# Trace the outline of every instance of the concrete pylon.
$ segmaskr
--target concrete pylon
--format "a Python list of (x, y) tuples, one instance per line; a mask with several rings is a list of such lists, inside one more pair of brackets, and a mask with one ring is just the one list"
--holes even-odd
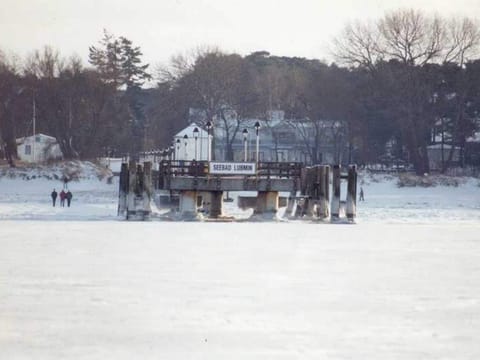
[(278, 210), (279, 204), (279, 195), (277, 191), (259, 191), (257, 197), (257, 202), (256, 207), (254, 211), (254, 217), (259, 217), (266, 218), (270, 219), (275, 217)]
[(188, 190), (180, 191), (179, 207), (180, 215), (182, 219), (196, 219), (198, 215), (197, 206), (197, 191)]
[(129, 177), (128, 166), (125, 162), (121, 164), (121, 169), (119, 183), (119, 199), (118, 210), (117, 215), (121, 216), (125, 216), (127, 209), (127, 197), (129, 185)]
[(350, 165), (348, 171), (347, 197), (346, 202), (346, 215), (349, 220), (353, 220), (356, 216), (356, 209), (357, 187), (357, 174), (356, 165)]
[(291, 217), (295, 216), (296, 204), (296, 191), (291, 191), (288, 198), (287, 206), (284, 217)]
[(150, 217), (151, 211), (151, 207), (152, 185), (152, 176), (151, 172), (152, 168), (152, 162), (145, 162), (143, 169), (143, 190), (142, 194), (143, 200), (143, 207), (144, 217)]
[(218, 218), (222, 216), (223, 216), (223, 192), (221, 191), (214, 191), (210, 192), (210, 200), (209, 217), (212, 218)]
[(332, 186), (332, 191), (331, 212), (331, 216), (332, 220), (339, 219), (340, 213), (340, 207), (341, 185), (341, 169), (340, 165), (333, 165)]

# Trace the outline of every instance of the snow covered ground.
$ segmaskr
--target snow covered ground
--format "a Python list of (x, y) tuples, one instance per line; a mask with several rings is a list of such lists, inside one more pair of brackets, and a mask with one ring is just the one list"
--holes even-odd
[[(60, 188), (62, 182), (38, 179), (27, 181), (1, 178), (0, 183), (0, 359), (480, 359), (480, 190), (477, 180), (471, 179), (459, 187), (397, 188), (394, 181), (376, 182), (366, 178), (363, 185), (366, 201), (358, 204), (357, 225), (322, 225), (309, 222), (243, 223), (161, 222), (134, 223), (117, 220), (117, 186), (91, 179), (69, 183), (74, 199), (70, 208), (52, 208), (49, 195), (53, 187)], [(247, 214), (226, 203), (227, 213), (243, 216)]]

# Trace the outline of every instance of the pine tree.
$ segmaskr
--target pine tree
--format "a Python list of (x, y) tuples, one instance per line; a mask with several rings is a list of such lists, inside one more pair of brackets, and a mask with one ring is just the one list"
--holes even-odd
[(133, 42), (124, 37), (117, 38), (113, 35), (104, 30), (104, 35), (98, 47), (92, 46), (89, 49), (89, 62), (94, 65), (101, 75), (102, 79), (105, 83), (110, 84), (117, 90), (123, 86), (129, 87), (136, 86), (142, 86), (145, 82), (153, 77), (146, 71), (150, 64), (142, 64), (140, 59), (143, 54), (138, 46), (133, 46)]

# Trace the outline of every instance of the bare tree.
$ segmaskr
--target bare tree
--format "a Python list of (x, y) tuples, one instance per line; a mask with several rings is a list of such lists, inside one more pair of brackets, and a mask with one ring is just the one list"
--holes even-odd
[(224, 53), (217, 48), (200, 48), (188, 55), (179, 55), (173, 58), (169, 67), (162, 67), (157, 71), (160, 78), (172, 88), (182, 88), (191, 100), (191, 106), (204, 110), (205, 118), (196, 120), (200, 126), (205, 126), (208, 121), (215, 125), (214, 131), (222, 131), (224, 136), (224, 148), (227, 159), (233, 157), (232, 145), (242, 122), (249, 111), (249, 107), (253, 101), (252, 96), (251, 83), (247, 66), (245, 61), (240, 55)]
[(367, 68), (373, 70), (376, 63), (384, 58), (384, 54), (380, 50), (379, 46), (380, 38), (380, 33), (377, 24), (371, 22), (364, 24), (358, 21), (347, 24), (343, 30), (340, 36), (333, 40), (334, 48), (334, 54), (338, 62), (350, 66), (358, 66)]
[(383, 54), (385, 58), (396, 59), (406, 64), (415, 65), (415, 64), (422, 65), (440, 58), (442, 50), (445, 45), (445, 23), (437, 16), (431, 17), (425, 16), (422, 12), (411, 9), (407, 10), (400, 10), (386, 14), (378, 23), (378, 28), (381, 36), (380, 39), (379, 51)]
[(385, 60), (395, 59), (406, 64), (415, 65), (422, 65), (433, 62), (456, 62), (463, 65), (469, 55), (478, 55), (478, 50), (480, 39), (479, 26), (477, 21), (467, 18), (461, 19), (457, 18), (447, 19), (436, 16), (428, 16), (420, 11), (409, 9), (390, 12), (376, 22), (362, 23), (358, 21), (347, 24), (339, 36), (333, 40), (334, 48), (333, 52), (338, 62), (352, 66), (360, 66), (371, 69), (380, 61)]
[(447, 63), (452, 62), (458, 63), (462, 68), (466, 61), (473, 57), (478, 57), (479, 53), (480, 39), (480, 27), (478, 21), (467, 18), (459, 19), (461, 18), (455, 18), (448, 21), (446, 25), (446, 33), (447, 43), (444, 50), (443, 61)]
[(477, 51), (479, 42), (478, 27), (474, 21), (468, 19), (448, 21), (437, 16), (428, 16), (417, 10), (398, 10), (387, 14), (373, 25), (364, 26), (360, 24), (347, 26), (340, 37), (335, 40), (336, 47), (336, 58), (346, 64), (365, 68), (377, 77), (382, 76), (390, 83), (391, 94), (384, 94), (392, 98), (390, 102), (396, 104), (398, 110), (394, 115), (407, 145), (411, 159), (418, 174), (429, 171), (427, 147), (429, 137), (424, 135), (435, 121), (427, 110), (434, 92), (434, 84), (425, 82), (426, 77), (419, 76), (421, 68), (427, 65), (444, 61), (457, 62), (462, 66), (466, 58)]
[(24, 68), (26, 75), (32, 75), (38, 78), (53, 78), (58, 76), (62, 72), (65, 67), (65, 59), (63, 59), (58, 51), (49, 46), (45, 46), (42, 50), (35, 50), (32, 54), (27, 57)]

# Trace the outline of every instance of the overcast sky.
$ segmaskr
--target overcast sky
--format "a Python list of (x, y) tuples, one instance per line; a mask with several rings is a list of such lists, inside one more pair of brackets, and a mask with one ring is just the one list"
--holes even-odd
[(427, 12), (448, 15), (480, 17), (480, 0), (275, 0), (73, 0), (0, 0), (0, 49), (23, 56), (48, 44), (60, 51), (63, 56), (77, 54), (87, 62), (88, 56), (88, 47), (95, 44), (101, 39), (104, 28), (118, 36), (125, 36), (141, 48), (144, 54), (144, 61), (152, 64), (165, 63), (173, 55), (186, 52), (198, 46), (215, 45), (228, 52), (237, 52), (243, 55), (262, 49), (276, 55), (295, 56), (330, 60), (328, 48), (330, 40), (348, 20), (378, 18), (387, 10), (413, 7)]

